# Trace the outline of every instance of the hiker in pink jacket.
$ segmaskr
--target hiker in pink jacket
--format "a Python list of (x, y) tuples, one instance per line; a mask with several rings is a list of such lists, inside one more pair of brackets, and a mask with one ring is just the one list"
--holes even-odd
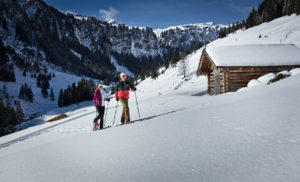
[(96, 89), (94, 93), (94, 104), (96, 108), (98, 114), (94, 120), (94, 125), (98, 125), (98, 121), (100, 118), (100, 129), (103, 129), (103, 118), (105, 110), (105, 101), (108, 101), (109, 103), (110, 99), (107, 96), (106, 92), (102, 89), (103, 87), (103, 86), (99, 81), (96, 85)]

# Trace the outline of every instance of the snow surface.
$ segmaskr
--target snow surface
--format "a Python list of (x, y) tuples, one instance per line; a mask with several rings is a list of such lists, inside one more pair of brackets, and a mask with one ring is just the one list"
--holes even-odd
[[(235, 92), (212, 96), (206, 95), (207, 85), (207, 80), (205, 76), (196, 77), (196, 71), (203, 48), (199, 50), (187, 56), (186, 60), (188, 64), (189, 72), (188, 76), (185, 80), (178, 74), (178, 67), (158, 70), (163, 73), (155, 80), (147, 78), (137, 86), (137, 95), (141, 118), (147, 118), (129, 125), (109, 128), (95, 132), (91, 131), (95, 110), (91, 102), (86, 102), (86, 106), (82, 107), (71, 112), (69, 117), (53, 123), (47, 123), (37, 126), (0, 138), (0, 169), (1, 179), (8, 181), (112, 181), (199, 181), (214, 182), (218, 181), (227, 182), (256, 182), (300, 182), (300, 96), (300, 72), (298, 68), (291, 71), (292, 76), (269, 85), (263, 85), (239, 92)], [(218, 46), (237, 44), (267, 44), (279, 42), (300, 45), (300, 35), (294, 32), (300, 28), (300, 16), (290, 16), (278, 19), (244, 31), (239, 31), (223, 39), (219, 39), (210, 44)], [(112, 125), (117, 102), (113, 99), (109, 104), (107, 112), (106, 125)], [(129, 103), (132, 120), (138, 120), (138, 112), (136, 106), (135, 96), (131, 91)], [(119, 103), (116, 118), (116, 124), (120, 123), (121, 112), (122, 108)], [(269, 38), (258, 39), (258, 35), (270, 31)], [(285, 36), (289, 31), (291, 36)], [(261, 77), (262, 81), (268, 79)]]
[(300, 49), (295, 46), (291, 44), (251, 44), (247, 45), (237, 45), (215, 46), (209, 46), (206, 50), (208, 54), (215, 64), (217, 66), (268, 66), (291, 65), (300, 65)]
[[(31, 128), (27, 131), (20, 131), (26, 136), (24, 140), (12, 143), (8, 146), (4, 147), (3, 143), (12, 141), (13, 135), (0, 138), (0, 159), (3, 165), (0, 166), (1, 176), (6, 181), (96, 181), (100, 179), (104, 181), (225, 181), (298, 181), (300, 177), (300, 136), (299, 131), (300, 127), (299, 118), (300, 99), (297, 95), (300, 91), (300, 75), (296, 75), (279, 82), (266, 86), (244, 92), (229, 93), (217, 96), (205, 96), (201, 97), (187, 96), (185, 92), (171, 93), (167, 95), (146, 97), (147, 93), (138, 92), (139, 104), (142, 117), (152, 117), (154, 118), (126, 126), (117, 127), (95, 132), (91, 132), (91, 124), (94, 117), (94, 107), (85, 107), (81, 113), (62, 120), (56, 123), (49, 123)], [(116, 102), (112, 101), (108, 109), (107, 120), (107, 126), (112, 124)], [(132, 119), (138, 119), (135, 101), (131, 94), (130, 106)], [(121, 106), (117, 112), (117, 123), (120, 118)], [(154, 117), (161, 114), (165, 115)]]

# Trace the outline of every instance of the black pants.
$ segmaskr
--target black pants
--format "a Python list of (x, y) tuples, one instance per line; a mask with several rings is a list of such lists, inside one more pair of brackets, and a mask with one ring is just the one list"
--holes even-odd
[(100, 118), (100, 129), (103, 129), (103, 119), (105, 110), (105, 106), (96, 106), (97, 113), (98, 113), (95, 119), (94, 118), (94, 122), (98, 121)]

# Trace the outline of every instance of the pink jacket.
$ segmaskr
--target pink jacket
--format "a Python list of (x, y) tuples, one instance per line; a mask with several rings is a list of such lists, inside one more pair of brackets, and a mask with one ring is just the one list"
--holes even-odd
[(102, 106), (102, 97), (101, 93), (99, 89), (96, 89), (94, 93), (94, 105), (97, 106)]

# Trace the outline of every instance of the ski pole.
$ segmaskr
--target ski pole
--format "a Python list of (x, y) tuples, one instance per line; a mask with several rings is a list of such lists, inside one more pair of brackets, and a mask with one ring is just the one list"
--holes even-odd
[(105, 127), (107, 113), (109, 104), (109, 102), (108, 102), (105, 115), (104, 124), (103, 124)]
[(117, 102), (114, 116), (113, 125), (114, 126), (116, 114), (118, 105), (118, 100)]
[(140, 115), (138, 103), (137, 99), (136, 92), (134, 92), (135, 94), (136, 102), (139, 116), (139, 120), (140, 119)]

